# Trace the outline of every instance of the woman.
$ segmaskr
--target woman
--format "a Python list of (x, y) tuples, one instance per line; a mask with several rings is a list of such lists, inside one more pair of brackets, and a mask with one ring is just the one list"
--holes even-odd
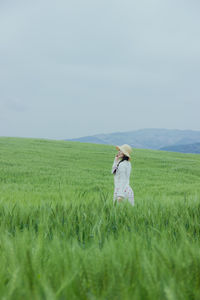
[(114, 161), (112, 168), (112, 174), (114, 174), (114, 196), (113, 201), (115, 202), (116, 201), (120, 202), (126, 199), (132, 204), (130, 205), (134, 205), (134, 193), (132, 189), (129, 184), (130, 175), (131, 171), (130, 154), (132, 150), (130, 146), (126, 144), (125, 144), (121, 146), (115, 146), (118, 151), (118, 153), (115, 158)]

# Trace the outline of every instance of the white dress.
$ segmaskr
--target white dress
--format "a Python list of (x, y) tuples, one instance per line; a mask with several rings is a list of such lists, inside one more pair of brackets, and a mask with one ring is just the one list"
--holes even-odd
[(134, 205), (134, 193), (129, 183), (131, 170), (131, 164), (129, 161), (125, 160), (119, 164), (118, 169), (117, 166), (117, 165), (119, 161), (115, 158), (112, 168), (111, 174), (112, 173), (113, 175), (114, 170), (117, 168), (117, 170), (115, 174), (114, 175), (114, 195), (113, 199), (114, 203), (116, 201), (118, 197), (123, 197), (123, 198), (128, 200), (131, 204), (132, 205)]

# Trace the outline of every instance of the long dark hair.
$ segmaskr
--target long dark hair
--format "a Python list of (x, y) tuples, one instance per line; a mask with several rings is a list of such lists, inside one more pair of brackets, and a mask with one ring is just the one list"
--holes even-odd
[(129, 157), (124, 154), (122, 158), (117, 165), (117, 166), (113, 172), (113, 174), (116, 174), (116, 172), (119, 166), (119, 164), (126, 160), (127, 162), (129, 159)]

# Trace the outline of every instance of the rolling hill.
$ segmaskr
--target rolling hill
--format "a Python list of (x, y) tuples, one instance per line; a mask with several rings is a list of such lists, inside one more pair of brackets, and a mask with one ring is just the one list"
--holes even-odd
[(139, 149), (135, 149), (131, 162), (132, 168), (130, 182), (135, 194), (135, 207), (125, 202), (113, 205), (113, 177), (111, 169), (116, 150), (113, 146), (87, 143), (18, 138), (0, 138), (0, 260), (0, 299), (45, 299), (60, 300), (67, 299), (78, 300), (123, 299), (127, 300), (178, 299), (184, 300), (199, 299), (200, 257), (200, 230), (199, 223), (200, 207), (199, 203), (200, 195), (200, 155)]
[(167, 149), (166, 147), (173, 146), (200, 143), (200, 131), (186, 130), (157, 129), (142, 129), (134, 131), (126, 132), (118, 132), (107, 134), (101, 134), (90, 136), (82, 137), (74, 139), (70, 139), (69, 141), (77, 141), (87, 143), (101, 144), (114, 145), (122, 144), (126, 143), (131, 145), (133, 148), (150, 149), (156, 150), (163, 149)]

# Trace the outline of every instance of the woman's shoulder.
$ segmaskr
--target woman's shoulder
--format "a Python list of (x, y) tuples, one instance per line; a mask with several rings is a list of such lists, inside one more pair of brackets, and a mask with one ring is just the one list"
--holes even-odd
[(131, 162), (127, 160), (123, 160), (121, 163), (131, 164)]
[(130, 161), (125, 160), (121, 162), (120, 165), (127, 166), (131, 166), (131, 165)]

